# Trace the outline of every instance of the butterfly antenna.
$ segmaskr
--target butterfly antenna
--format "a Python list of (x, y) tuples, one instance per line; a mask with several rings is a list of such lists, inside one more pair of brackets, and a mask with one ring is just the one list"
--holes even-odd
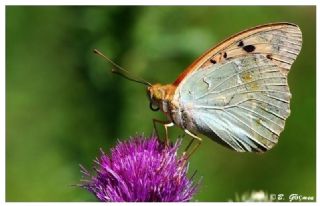
[(143, 84), (148, 86), (152, 86), (152, 84), (140, 77), (135, 76), (133, 75), (128, 71), (117, 64), (107, 57), (102, 53), (99, 50), (95, 49), (94, 48), (93, 52), (98, 55), (104, 58), (105, 59), (115, 67), (115, 68), (112, 69), (112, 72), (121, 76), (131, 81), (132, 81)]

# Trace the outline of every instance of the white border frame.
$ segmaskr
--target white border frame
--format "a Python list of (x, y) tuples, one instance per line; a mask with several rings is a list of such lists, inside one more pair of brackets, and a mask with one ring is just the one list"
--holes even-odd
[[(301, 6), (306, 5), (314, 5), (318, 6), (320, 1), (318, 0), (305, 0), (301, 1), (293, 0), (274, 0), (262, 1), (246, 0), (238, 1), (240, 0), (218, 1), (214, 2), (209, 0), (185, 1), (187, 0), (161, 0), (163, 1), (155, 0), (150, 1), (144, 0), (115, 0), (111, 1), (87, 0), (57, 0), (53, 1), (33, 0), (27, 2), (24, 0), (2, 0), (0, 3), (0, 10), (1, 36), (0, 43), (2, 48), (0, 58), (0, 62), (2, 63), (0, 79), (1, 89), (0, 88), (1, 100), (1, 105), (0, 109), (1, 115), (0, 122), (1, 120), (1, 155), (0, 160), (2, 168), (0, 178), (1, 185), (0, 188), (1, 199), (0, 204), (31, 205), (47, 205), (60, 204), (62, 203), (42, 203), (44, 202), (37, 203), (31, 202), (33, 203), (6, 203), (5, 200), (5, 147), (5, 71), (5, 16), (6, 5), (297, 5)], [(320, 198), (319, 185), (319, 152), (316, 150), (316, 159), (317, 183), (316, 194), (317, 201), (318, 203)], [(317, 76), (317, 88), (316, 93), (317, 97), (316, 99), (318, 107), (320, 92), (318, 83), (320, 72), (316, 72)], [(104, 203), (85, 203), (74, 202), (70, 203), (64, 203), (62, 204), (78, 205), (89, 205), (106, 204)], [(318, 69), (319, 51), (319, 40), (317, 39), (316, 51), (317, 67)], [(195, 204), (199, 205), (210, 204), (215, 204), (224, 205), (229, 203), (204, 203), (206, 202), (196, 203), (182, 203), (185, 204)], [(107, 203), (110, 204), (118, 204), (122, 205), (129, 204), (137, 204), (152, 205), (155, 203)], [(319, 34), (319, 15), (317, 11), (316, 18), (317, 34)], [(254, 205), (257, 203), (233, 203), (236, 204)], [(160, 204), (173, 205), (177, 203), (162, 203)], [(320, 124), (318, 120), (316, 124), (317, 131)], [(286, 205), (291, 203), (272, 203), (277, 204)], [(319, 148), (319, 141), (316, 141), (317, 149)], [(306, 202), (301, 204), (316, 204)], [(259, 203), (262, 204), (271, 204), (269, 203)], [(317, 111), (317, 118), (318, 116), (318, 109)], [(318, 132), (316, 132), (317, 136), (318, 138)]]

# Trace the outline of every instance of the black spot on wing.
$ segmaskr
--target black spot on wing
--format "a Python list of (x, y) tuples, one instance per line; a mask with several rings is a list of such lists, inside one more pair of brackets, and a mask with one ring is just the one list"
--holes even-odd
[(227, 58), (227, 54), (228, 53), (224, 52), (223, 57), (226, 58)]
[(249, 53), (254, 51), (255, 50), (255, 46), (251, 45), (247, 45), (243, 47), (243, 51), (244, 50)]
[(210, 59), (210, 61), (212, 64), (216, 64), (217, 63), (216, 60)]
[(238, 47), (243, 47), (244, 45), (243, 41), (241, 41), (238, 43)]

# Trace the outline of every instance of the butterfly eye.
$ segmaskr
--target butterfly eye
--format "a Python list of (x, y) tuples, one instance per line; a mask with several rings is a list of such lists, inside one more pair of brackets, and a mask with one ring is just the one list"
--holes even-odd
[(149, 106), (152, 111), (158, 111), (160, 109), (157, 105), (156, 107), (151, 101), (149, 105)]

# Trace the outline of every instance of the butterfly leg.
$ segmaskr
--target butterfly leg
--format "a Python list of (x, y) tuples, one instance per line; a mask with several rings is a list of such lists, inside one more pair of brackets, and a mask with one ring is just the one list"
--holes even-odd
[(153, 120), (153, 125), (157, 136), (159, 139), (159, 135), (156, 125), (156, 123), (158, 123), (164, 126), (165, 130), (165, 144), (168, 145), (169, 143), (168, 131), (168, 127), (170, 127), (174, 126), (174, 123), (173, 122), (165, 121), (154, 119)]
[(185, 129), (184, 131), (189, 135), (193, 138), (192, 139), (188, 145), (187, 146), (184, 153), (185, 155), (186, 153), (187, 152), (194, 141), (195, 140), (199, 141), (198, 142), (196, 145), (191, 148), (191, 150), (187, 156), (187, 159), (189, 159), (192, 154), (196, 151), (201, 144), (202, 142), (202, 138), (201, 138), (196, 135)]

